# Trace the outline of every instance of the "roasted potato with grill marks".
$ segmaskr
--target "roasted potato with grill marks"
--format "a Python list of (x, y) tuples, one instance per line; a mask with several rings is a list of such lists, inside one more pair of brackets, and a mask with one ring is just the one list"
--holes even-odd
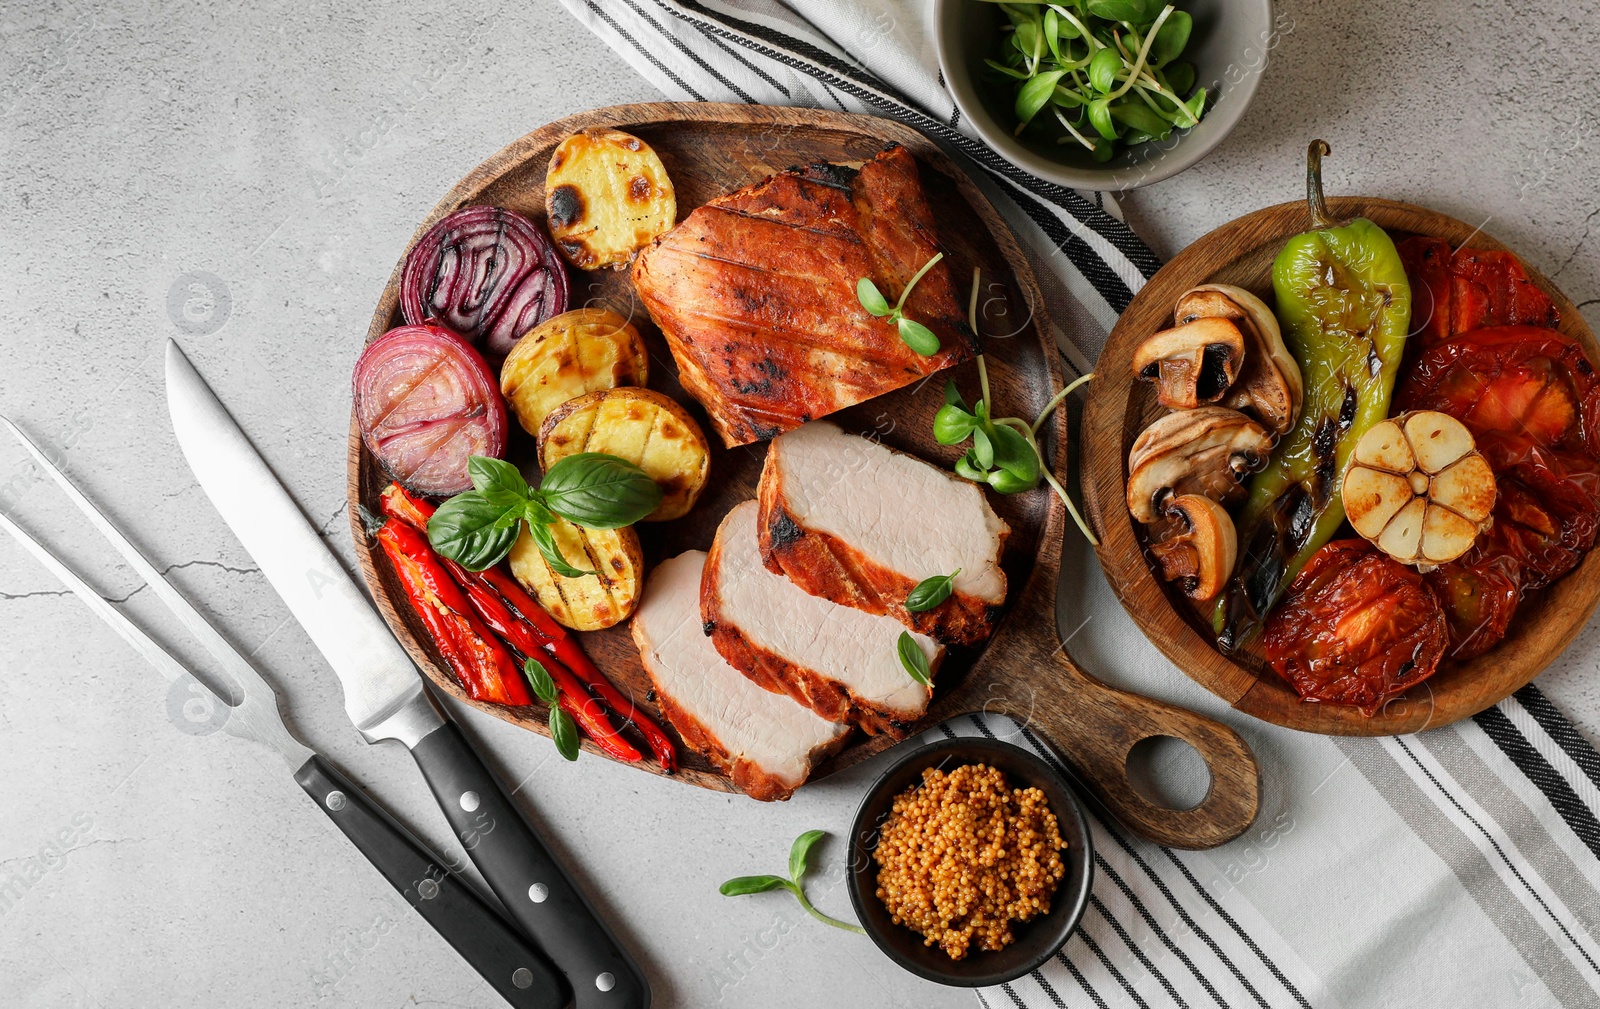
[(628, 618), (637, 605), (644, 566), (640, 541), (631, 526), (609, 531), (584, 529), (557, 517), (550, 527), (558, 550), (569, 565), (595, 574), (567, 578), (551, 570), (526, 527), (508, 556), (512, 573), (554, 619), (566, 627), (582, 631), (608, 628)]
[(545, 192), (550, 231), (562, 256), (579, 269), (626, 268), (638, 251), (675, 225), (676, 207), (674, 187), (658, 155), (639, 138), (613, 129), (591, 128), (566, 138), (554, 151), (547, 169)]
[(681, 517), (691, 509), (705, 485), (709, 467), (709, 448), (701, 428), (681, 405), (669, 397), (645, 388), (618, 388), (594, 392), (565, 403), (547, 415), (538, 436), (541, 465), (546, 470), (563, 458), (581, 452), (600, 452), (617, 456), (637, 465), (658, 484), (663, 493), (662, 504), (642, 521), (664, 521)]
[(625, 318), (603, 308), (583, 308), (562, 313), (537, 326), (518, 341), (501, 367), (500, 380), (502, 393), (524, 429), (537, 437), (546, 415), (569, 400), (597, 390), (647, 383), (648, 353), (638, 333)]

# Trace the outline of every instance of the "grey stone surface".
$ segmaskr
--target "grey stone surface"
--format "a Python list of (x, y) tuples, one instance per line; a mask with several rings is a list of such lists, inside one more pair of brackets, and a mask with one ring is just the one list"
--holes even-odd
[[(374, 302), (414, 225), (453, 182), (493, 151), (540, 124), (578, 110), (658, 96), (550, 1), (466, 8), (430, 1), (345, 8), (289, 4), (45, 5), (0, 5), (0, 311), (5, 350), (0, 409), (37, 436), (282, 690), (291, 724), (441, 849), (453, 849), (448, 829), (400, 747), (365, 747), (343, 717), (335, 680), (190, 478), (167, 424), (159, 362), (164, 339), (177, 336), (337, 551), (350, 559), (343, 487), (348, 375)], [(0, 874), (35, 867), (36, 881), (0, 914), (0, 1002), (27, 1006), (412, 1005), (494, 1006), (498, 1001), (313, 808), (274, 757), (194, 723), (194, 698), (165, 684), (7, 539), (0, 550)], [(1284, 2), (1286, 26), (1254, 109), (1209, 162), (1126, 201), (1130, 220), (1167, 254), (1243, 211), (1298, 196), (1300, 154), (1312, 134), (1330, 139), (1329, 190), (1368, 192), (1437, 206), (1508, 240), (1581, 302), (1600, 298), (1593, 186), (1600, 162), (1594, 110), (1576, 98), (1597, 93), (1591, 7), (1536, 0), (1533, 7), (1435, 2), (1405, 6)], [(660, 1005), (973, 1005), (972, 995), (911, 980), (859, 938), (819, 927), (779, 897), (724, 900), (714, 890), (727, 875), (781, 868), (790, 838), (813, 826), (841, 832), (879, 761), (805, 788), (788, 804), (766, 805), (693, 789), (589, 757), (568, 766), (542, 738), (467, 711), (461, 716), (646, 964)], [(199, 670), (206, 658), (13, 446), (0, 443), (0, 503)], [(1600, 728), (1600, 693), (1588, 664), (1561, 661), (1539, 682), (1592, 738)], [(832, 840), (813, 897), (828, 911), (849, 914)], [(1115, 680), (1191, 703), (1193, 686), (1088, 664)], [(1513, 18), (1536, 69), (1509, 72), (1502, 28)], [(1592, 625), (1578, 654), (1595, 655)]]

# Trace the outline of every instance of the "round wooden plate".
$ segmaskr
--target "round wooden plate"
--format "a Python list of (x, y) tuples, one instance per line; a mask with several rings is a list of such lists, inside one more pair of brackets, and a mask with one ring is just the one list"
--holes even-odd
[[(1395, 698), (1370, 718), (1354, 708), (1305, 702), (1254, 653), (1223, 654), (1192, 606), (1160, 579), (1147, 551), (1143, 528), (1131, 518), (1125, 503), (1128, 452), (1136, 436), (1162, 412), (1150, 384), (1133, 379), (1131, 357), (1142, 339), (1171, 325), (1172, 307), (1183, 292), (1202, 283), (1225, 283), (1247, 288), (1272, 304), (1270, 266), (1286, 239), (1311, 227), (1303, 201), (1266, 208), (1224, 225), (1190, 245), (1157, 273), (1122, 314), (1099, 358), (1085, 416), (1083, 488), (1091, 520), (1102, 541), (1098, 553), (1111, 586), (1139, 627), (1177, 667), (1239, 710), (1287, 727), (1326, 734), (1355, 735), (1403, 734), (1444, 725), (1486, 709), (1532, 680), (1568, 645), (1600, 603), (1600, 550), (1592, 551), (1577, 569), (1522, 604), (1505, 639), (1489, 652), (1463, 663), (1446, 662), (1434, 676)], [(1456, 246), (1513, 251), (1471, 225), (1425, 208), (1376, 198), (1346, 197), (1328, 201), (1335, 219), (1365, 217), (1384, 227), (1397, 242), (1416, 234), (1439, 237)], [(1600, 361), (1600, 346), (1575, 305), (1531, 266), (1528, 275), (1552, 298), (1562, 317), (1560, 331), (1583, 344), (1591, 361)]]
[[(989, 497), (1012, 531), (1001, 562), (1011, 585), (1007, 611), (995, 635), (981, 648), (953, 649), (941, 669), (925, 726), (967, 711), (1011, 713), (1052, 742), (1070, 760), (1086, 790), (1132, 829), (1163, 844), (1209, 848), (1245, 831), (1259, 807), (1259, 768), (1247, 745), (1230, 728), (1180, 708), (1114, 689), (1083, 673), (1065, 653), (1056, 630), (1054, 600), (1065, 511), (1046, 487), (1019, 495)], [(894, 142), (918, 157), (922, 180), (958, 290), (967, 290), (974, 267), (982, 267), (986, 356), (994, 399), (1009, 415), (1035, 417), (1061, 383), (1059, 365), (1032, 272), (1006, 224), (968, 177), (923, 135), (889, 120), (816, 110), (702, 103), (657, 103), (595, 110), (552, 123), (514, 143), (470, 173), (429, 213), (412, 242), (439, 218), (466, 204), (510, 207), (542, 223), (547, 158), (562, 138), (589, 126), (615, 126), (642, 138), (658, 152), (675, 184), (680, 219), (701, 204), (794, 164), (863, 162)], [(357, 553), (369, 587), (396, 636), (438, 688), (503, 720), (546, 734), (543, 707), (512, 708), (470, 701), (443, 664), (402, 594), (382, 551), (373, 551), (359, 520), (359, 505), (374, 511), (387, 478), (365, 450), (353, 422), (349, 445), (349, 495)], [(831, 416), (840, 425), (947, 468), (962, 450), (938, 445), (930, 431), (947, 376), (975, 398), (978, 385), (974, 363)], [(718, 522), (734, 504), (754, 497), (766, 447), (757, 443), (729, 451), (713, 445), (709, 485), (693, 512), (679, 520), (638, 526), (648, 566), (685, 550), (709, 548)], [(1198, 749), (1213, 774), (1210, 795), (1192, 810), (1167, 810), (1143, 797), (1128, 778), (1125, 760), (1133, 744), (1155, 735), (1182, 737)], [(572, 272), (573, 304), (601, 304), (633, 319), (651, 352), (650, 386), (686, 404), (709, 432), (701, 409), (681, 390), (666, 342), (637, 301), (627, 272)], [(660, 716), (626, 625), (581, 636), (582, 644), (612, 681), (653, 716)], [(733, 791), (730, 780), (701, 756), (683, 749), (678, 777), (698, 786)], [(892, 739), (860, 736), (812, 775), (820, 777), (888, 748)], [(398, 323), (398, 263), (370, 324), (369, 341)], [(1058, 410), (1044, 435), (1058, 477), (1065, 475), (1066, 414)], [(524, 465), (536, 459), (533, 441), (514, 425), (507, 458)], [(633, 766), (661, 773), (649, 758)]]

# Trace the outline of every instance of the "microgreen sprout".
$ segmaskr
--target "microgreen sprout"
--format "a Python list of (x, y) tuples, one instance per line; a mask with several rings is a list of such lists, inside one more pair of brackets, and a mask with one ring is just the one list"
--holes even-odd
[(776, 875), (754, 875), (733, 878), (720, 885), (719, 892), (725, 896), (739, 896), (765, 892), (777, 889), (785, 889), (792, 893), (806, 912), (823, 923), (858, 934), (867, 934), (860, 926), (835, 919), (819, 911), (810, 903), (803, 889), (803, 879), (808, 869), (809, 851), (826, 832), (819, 830), (809, 830), (795, 839), (789, 855), (788, 878)]
[(892, 307), (869, 276), (858, 279), (856, 290), (859, 302), (866, 311), (895, 325), (901, 340), (920, 356), (932, 356), (940, 352), (939, 338), (927, 326), (905, 317), (903, 311), (904, 305), (913, 288), (932, 267), (942, 260), (944, 253), (936, 253), (913, 276), (903, 289), (896, 303)]

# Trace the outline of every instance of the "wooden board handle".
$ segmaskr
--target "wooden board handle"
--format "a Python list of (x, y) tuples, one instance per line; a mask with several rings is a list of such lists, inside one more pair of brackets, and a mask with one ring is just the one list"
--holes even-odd
[[(1035, 648), (1019, 649), (1004, 663), (1015, 671), (1023, 661), (1032, 665), (1026, 676), (1007, 677), (993, 684), (983, 710), (1009, 715), (1038, 732), (1065, 757), (1089, 792), (1114, 818), (1139, 836), (1166, 846), (1187, 849), (1214, 848), (1246, 832), (1259, 811), (1261, 769), (1245, 739), (1228, 726), (1184, 708), (1109, 686), (1080, 669), (1063, 648)], [(1211, 775), (1206, 798), (1193, 808), (1178, 811), (1157, 804), (1139, 793), (1128, 776), (1127, 755), (1139, 741), (1158, 736), (1176, 737), (1196, 748)], [(1050, 685), (1027, 696), (999, 684), (1023, 679)], [(1036, 632), (1022, 636), (1029, 644), (1044, 636)]]

